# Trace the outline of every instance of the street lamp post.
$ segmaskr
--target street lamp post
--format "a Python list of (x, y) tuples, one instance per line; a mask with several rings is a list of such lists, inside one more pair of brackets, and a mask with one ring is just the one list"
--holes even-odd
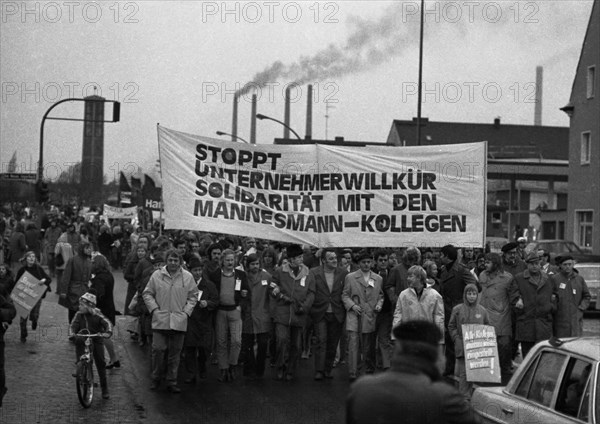
[(229, 136), (235, 139), (240, 140), (245, 143), (248, 144), (249, 144), (246, 140), (238, 136), (224, 132), (220, 131), (216, 131), (216, 134), (220, 136)]
[(422, 78), (423, 56), (423, 49), (424, 15), (424, 9), (425, 5), (424, 0), (421, 0), (420, 29), (419, 61), (418, 89), (418, 100), (417, 123), (417, 134), (416, 138), (417, 145), (421, 145), (421, 116), (422, 94)]
[[(119, 122), (120, 118), (120, 102), (111, 100), (101, 99), (95, 99), (67, 98), (54, 103), (45, 113), (42, 119), (40, 129), (39, 153), (38, 172), (38, 181), (42, 181), (43, 177), (43, 168), (44, 134), (44, 126), (46, 119), (51, 120), (83, 121), (98, 122)], [(100, 121), (93, 121), (85, 119), (68, 118), (48, 117), (48, 115), (57, 105), (69, 101), (83, 101), (109, 103), (114, 103), (113, 110), (113, 120), (109, 121), (104, 120)]]
[(303, 140), (302, 139), (295, 130), (294, 130), (288, 125), (281, 121), (271, 117), (262, 114), (258, 114), (257, 113), (256, 118), (260, 120), (269, 120), (274, 121), (280, 124), (291, 131), (299, 140)]

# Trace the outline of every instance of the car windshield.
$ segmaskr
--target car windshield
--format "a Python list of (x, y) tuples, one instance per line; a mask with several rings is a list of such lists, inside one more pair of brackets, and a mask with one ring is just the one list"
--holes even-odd
[(600, 265), (596, 265), (598, 266), (590, 266), (580, 267), (576, 266), (576, 268), (580, 275), (587, 281), (591, 281), (595, 280), (596, 281), (600, 280)]

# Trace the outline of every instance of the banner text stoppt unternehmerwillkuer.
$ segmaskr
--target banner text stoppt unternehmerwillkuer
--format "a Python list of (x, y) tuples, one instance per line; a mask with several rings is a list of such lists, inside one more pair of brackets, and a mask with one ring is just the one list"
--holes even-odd
[(199, 230), (319, 246), (362, 247), (442, 246), (449, 243), (468, 246), (483, 246), (485, 227), (485, 204), (486, 142), (418, 147), (378, 146), (353, 147), (316, 144), (290, 145), (242, 144), (179, 132), (159, 126), (158, 131), (166, 228)]

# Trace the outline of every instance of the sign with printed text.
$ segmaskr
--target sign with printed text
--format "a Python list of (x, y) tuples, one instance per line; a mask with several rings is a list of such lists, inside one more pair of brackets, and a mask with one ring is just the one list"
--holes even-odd
[(158, 137), (162, 170), (165, 223), (166, 228), (199, 230), (307, 244), (316, 246), (379, 247), (464, 245), (484, 246), (485, 216), (486, 143), (408, 147), (388, 146), (338, 146), (317, 144), (305, 145), (248, 145), (179, 132), (158, 126)]
[(18, 281), (12, 291), (10, 296), (15, 306), (18, 317), (27, 318), (31, 310), (39, 301), (47, 289), (46, 284), (40, 284), (40, 280), (39, 280), (29, 273), (26, 270)]
[(467, 381), (474, 382), (478, 382), (501, 383), (501, 378), (498, 351), (495, 330), (493, 326), (477, 324), (463, 324), (462, 327), (464, 346), (464, 355)]
[(125, 208), (115, 207), (104, 204), (103, 209), (105, 217), (109, 219), (133, 219), (137, 217), (137, 206)]

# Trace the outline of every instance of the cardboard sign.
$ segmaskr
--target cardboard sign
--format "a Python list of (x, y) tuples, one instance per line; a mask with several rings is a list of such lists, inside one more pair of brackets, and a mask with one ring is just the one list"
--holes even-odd
[(47, 289), (45, 284), (40, 285), (40, 281), (32, 275), (26, 271), (25, 271), (13, 289), (10, 296), (15, 306), (18, 316), (22, 318), (27, 318), (31, 310), (39, 301)]
[(467, 381), (475, 382), (501, 383), (501, 377), (496, 336), (494, 327), (478, 324), (462, 324), (462, 330), (463, 334), (466, 376)]

